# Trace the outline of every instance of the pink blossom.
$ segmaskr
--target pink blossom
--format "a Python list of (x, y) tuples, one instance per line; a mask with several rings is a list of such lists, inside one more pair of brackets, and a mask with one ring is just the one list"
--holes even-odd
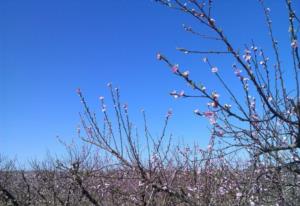
[(215, 118), (213, 117), (209, 118), (209, 120), (211, 125), (215, 125), (217, 123)]
[(174, 90), (170, 93), (171, 97), (172, 95), (176, 100), (179, 96), (176, 90)]
[(185, 92), (182, 90), (179, 94), (180, 98), (181, 97), (185, 96)]
[(219, 104), (218, 101), (214, 101), (210, 103), (210, 107), (211, 106), (215, 108), (217, 108)]
[(243, 59), (244, 57), (245, 61), (249, 62), (251, 59), (251, 52), (248, 50), (246, 50), (244, 56), (243, 54)]
[(99, 98), (101, 101), (105, 99), (103, 98), (105, 97), (101, 96)]
[(208, 62), (208, 58), (204, 57), (206, 58), (203, 58), (203, 62), (206, 63)]
[(220, 95), (218, 93), (214, 92), (212, 93), (212, 97), (215, 101), (216, 100), (218, 99)]
[(173, 112), (171, 108), (170, 108), (167, 113), (166, 116), (166, 118), (168, 118), (172, 116)]
[(297, 40), (294, 39), (291, 44), (291, 47), (294, 49), (296, 49), (298, 46)]
[(158, 52), (156, 56), (157, 60), (162, 60), (162, 55), (159, 53)]
[(251, 119), (255, 121), (259, 121), (259, 118), (257, 114), (252, 114), (251, 117)]
[(241, 77), (241, 72), (243, 72), (239, 69), (235, 69), (234, 72), (237, 77)]
[(217, 73), (218, 72), (218, 68), (216, 67), (212, 67), (211, 69), (212, 73)]
[(224, 136), (224, 132), (222, 131), (216, 131), (216, 135), (220, 137), (223, 137)]
[(202, 114), (206, 117), (210, 117), (214, 116), (214, 112), (210, 111), (207, 111)]
[(79, 88), (77, 88), (76, 91), (77, 94), (81, 94), (81, 89)]
[(179, 67), (177, 63), (176, 66), (175, 64), (172, 68), (172, 72), (174, 73), (177, 73), (178, 71), (178, 67)]
[(108, 85), (106, 86), (111, 87), (112, 85), (112, 83), (110, 82), (106, 84)]
[(243, 57), (248, 63), (251, 59), (251, 55), (249, 54), (245, 54), (247, 55), (243, 55)]

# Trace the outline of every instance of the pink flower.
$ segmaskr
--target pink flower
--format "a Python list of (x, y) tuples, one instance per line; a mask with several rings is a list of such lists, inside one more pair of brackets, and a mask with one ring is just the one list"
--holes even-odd
[(159, 53), (158, 52), (156, 56), (157, 60), (162, 60), (162, 55)]
[(180, 98), (181, 97), (185, 96), (185, 92), (182, 90), (179, 94)]
[(218, 72), (218, 68), (216, 67), (212, 67), (211, 69), (212, 73), (217, 73)]
[(215, 118), (213, 117), (209, 118), (209, 120), (211, 125), (215, 125), (217, 123)]
[(76, 91), (77, 94), (81, 94), (81, 92), (80, 88), (77, 88)]
[(297, 40), (294, 39), (291, 44), (291, 47), (294, 49), (296, 49), (298, 46)]
[(241, 77), (241, 72), (243, 72), (239, 69), (235, 69), (234, 72), (237, 77)]
[(128, 104), (125, 103), (123, 106), (124, 110), (126, 110), (127, 112), (128, 108)]
[(106, 86), (111, 87), (112, 85), (112, 83), (110, 82), (106, 84), (108, 85)]
[(105, 99), (103, 98), (105, 97), (101, 96), (98, 98), (102, 101)]
[(259, 121), (259, 118), (257, 114), (252, 114), (251, 117), (251, 119), (255, 121)]
[(251, 52), (248, 50), (246, 50), (244, 56), (243, 54), (243, 59), (244, 57), (245, 61), (249, 62), (251, 59)]
[(176, 100), (179, 96), (176, 90), (174, 90), (170, 93), (171, 97), (172, 95)]
[(178, 71), (178, 67), (179, 67), (177, 63), (176, 66), (175, 64), (172, 68), (172, 72), (174, 73), (177, 73)]
[(211, 104), (212, 107), (217, 108), (219, 104), (218, 101), (213, 101)]
[(216, 131), (216, 135), (219, 137), (223, 137), (224, 136), (224, 132), (222, 131)]
[(218, 93), (214, 92), (212, 93), (212, 97), (215, 101), (216, 100), (218, 99), (220, 95)]
[(249, 54), (245, 54), (247, 55), (243, 55), (243, 57), (248, 63), (251, 59), (251, 55)]
[(173, 113), (171, 108), (170, 108), (167, 113), (166, 116), (166, 118), (170, 118), (171, 117)]
[(202, 114), (206, 117), (210, 117), (214, 116), (214, 112), (210, 111), (207, 111)]
[(208, 60), (205, 56), (205, 58), (203, 58), (203, 62), (206, 63), (208, 62)]

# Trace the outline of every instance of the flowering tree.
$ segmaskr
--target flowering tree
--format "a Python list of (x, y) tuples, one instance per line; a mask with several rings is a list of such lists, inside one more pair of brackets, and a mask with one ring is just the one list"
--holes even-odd
[[(186, 54), (200, 54), (204, 56), (203, 60), (224, 89), (220, 93), (214, 88), (207, 88), (192, 78), (193, 74), (174, 63), (164, 55), (157, 53), (157, 59), (166, 63), (174, 74), (188, 83), (194, 93), (189, 94), (175, 91), (169, 93), (176, 98), (200, 98), (208, 105), (201, 109), (194, 109), (195, 115), (206, 118), (211, 126), (211, 134), (208, 147), (204, 149), (196, 145), (188, 147), (173, 144), (167, 130), (172, 111), (168, 111), (164, 119), (161, 133), (157, 137), (150, 133), (145, 111), (141, 111), (144, 122), (143, 132), (139, 132), (130, 117), (128, 105), (121, 102), (119, 89), (108, 84), (112, 100), (113, 110), (106, 106), (107, 101), (104, 97), (100, 97), (101, 120), (89, 107), (81, 89), (76, 90), (85, 109), (80, 116), (82, 126), (78, 127), (78, 136), (85, 144), (80, 148), (73, 144), (69, 145), (65, 143), (67, 158), (52, 158), (41, 162), (31, 161), (31, 170), (18, 170), (13, 161), (7, 161), (0, 157), (0, 205), (65, 205), (139, 205), (143, 206), (166, 205), (298, 205), (300, 201), (300, 159), (299, 155), (300, 141), (300, 89), (298, 72), (300, 68), (300, 64), (297, 37), (300, 22), (294, 10), (292, 0), (285, 0), (289, 25), (291, 68), (281, 64), (281, 53), (273, 31), (270, 10), (260, 1), (269, 32), (272, 45), (274, 61), (270, 59), (264, 49), (253, 42), (245, 47), (242, 54), (239, 48), (235, 48), (229, 38), (213, 16), (213, 1), (188, 0), (184, 2), (179, 0), (156, 0), (158, 3), (189, 15), (215, 34), (212, 36), (200, 33), (189, 26), (184, 26), (185, 31), (205, 39), (209, 39), (220, 43), (225, 50), (196, 51), (184, 48), (177, 49)], [(226, 82), (218, 68), (211, 59), (211, 55), (220, 55), (233, 58), (232, 73), (240, 84), (241, 91), (237, 93), (231, 84)], [(285, 72), (294, 76), (287, 76)]]
[[(223, 45), (224, 51), (214, 50), (200, 51), (183, 48), (177, 49), (186, 54), (201, 54), (206, 56), (202, 58), (222, 85), (226, 95), (230, 98), (230, 102), (225, 102), (213, 88), (210, 90), (193, 79), (191, 74), (160, 53), (157, 54), (157, 59), (166, 62), (174, 74), (180, 77), (192, 87), (195, 94), (178, 93), (175, 91), (170, 94), (177, 98), (199, 97), (205, 99), (208, 106), (206, 111), (195, 110), (194, 114), (208, 118), (212, 126), (211, 133), (211, 143), (209, 147), (217, 156), (218, 152), (225, 156), (234, 153), (248, 156), (243, 160), (248, 160), (257, 180), (266, 172), (261, 170), (262, 166), (268, 170), (277, 181), (279, 190), (280, 204), (287, 204), (284, 193), (285, 178), (287, 174), (300, 174), (299, 160), (300, 136), (300, 102), (299, 73), (300, 65), (297, 36), (300, 22), (293, 7), (291, 0), (286, 0), (287, 16), (289, 21), (290, 55), (291, 67), (282, 65), (279, 44), (272, 29), (272, 25), (270, 9), (266, 7), (263, 0), (258, 1), (262, 7), (269, 33), (270, 40), (272, 44), (274, 61), (270, 60), (263, 48), (256, 45), (252, 42), (244, 47), (244, 52), (240, 54), (240, 48), (235, 48), (231, 41), (212, 14), (213, 1), (200, 1), (194, 0), (184, 1), (176, 0), (172, 1), (166, 0), (156, 0), (160, 3), (172, 9), (178, 10), (189, 15), (213, 32), (214, 36), (204, 35), (189, 26), (183, 26), (186, 31), (205, 39), (215, 40)], [(231, 85), (227, 83), (219, 72), (217, 67), (210, 60), (209, 55), (221, 55), (230, 56), (234, 59), (232, 67), (234, 75), (239, 79), (243, 95), (235, 93)], [(295, 188), (300, 187), (297, 181), (293, 183)]]
[[(189, 5), (180, 1), (161, 1), (159, 2), (171, 8), (180, 10), (196, 18), (200, 23), (205, 25), (210, 29), (214, 31), (217, 37), (209, 37), (223, 43), (227, 51), (193, 51), (183, 48), (177, 49), (187, 54), (219, 54), (224, 53), (233, 56), (235, 61), (232, 66), (234, 74), (240, 81), (244, 94), (245, 99), (238, 99), (231, 89), (218, 72), (218, 68), (206, 57), (202, 60), (211, 68), (211, 70), (224, 87), (231, 99), (231, 104), (223, 103), (219, 97), (219, 94), (213, 90), (210, 93), (206, 87), (193, 81), (188, 71), (182, 71), (177, 64), (174, 64), (161, 54), (157, 54), (157, 59), (166, 62), (174, 74), (182, 78), (194, 89), (196, 93), (201, 93), (197, 96), (174, 92), (170, 94), (176, 97), (200, 97), (208, 100), (208, 111), (201, 112), (197, 109), (193, 112), (197, 115), (208, 117), (213, 127), (213, 135), (221, 137), (221, 140), (226, 143), (225, 139), (230, 138), (234, 140), (230, 147), (247, 149), (252, 156), (259, 156), (265, 154), (269, 157), (274, 159), (283, 166), (287, 162), (284, 158), (294, 159), (296, 164), (298, 157), (297, 148), (300, 148), (300, 142), (299, 127), (300, 121), (299, 110), (300, 106), (299, 99), (299, 90), (298, 71), (300, 67), (297, 39), (297, 34), (296, 25), (299, 25), (299, 20), (292, 8), (291, 1), (286, 1), (290, 23), (291, 54), (292, 66), (290, 69), (294, 72), (294, 86), (291, 91), (287, 90), (285, 78), (290, 78), (283, 75), (285, 68), (281, 64), (278, 43), (274, 38), (270, 16), (270, 9), (265, 7), (263, 1), (259, 1), (262, 5), (270, 35), (275, 56), (275, 62), (273, 66), (269, 65), (269, 58), (265, 55), (264, 50), (253, 43), (245, 48), (244, 54), (240, 54), (232, 45), (230, 41), (211, 15), (212, 1), (209, 1), (207, 6), (202, 2), (191, 0)], [(184, 26), (185, 30), (194, 34), (199, 35), (193, 28)], [(209, 36), (202, 36), (208, 39)], [(252, 86), (253, 90), (248, 89)], [(288, 151), (284, 152), (278, 153), (280, 151)], [(291, 155), (288, 158), (287, 153)]]

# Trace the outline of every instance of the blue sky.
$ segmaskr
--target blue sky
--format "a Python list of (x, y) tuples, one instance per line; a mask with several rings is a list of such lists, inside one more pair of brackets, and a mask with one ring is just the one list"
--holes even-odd
[[(0, 152), (8, 157), (17, 157), (22, 161), (28, 159), (45, 157), (46, 151), (61, 154), (64, 150), (57, 140), (56, 135), (67, 142), (76, 137), (76, 128), (79, 122), (78, 112), (83, 110), (75, 90), (80, 86), (91, 107), (99, 112), (99, 95), (108, 96), (107, 83), (111, 82), (121, 89), (123, 100), (128, 103), (133, 119), (137, 122), (141, 122), (140, 109), (144, 108), (148, 112), (150, 126), (154, 134), (159, 134), (167, 108), (173, 108), (174, 115), (170, 125), (170, 129), (178, 141), (189, 143), (196, 141), (205, 148), (208, 140), (207, 121), (193, 115), (193, 109), (201, 108), (207, 103), (200, 100), (175, 100), (167, 94), (174, 89), (189, 91), (184, 82), (172, 75), (168, 68), (154, 57), (159, 50), (175, 62), (190, 70), (193, 77), (205, 83), (208, 88), (218, 87), (216, 80), (207, 67), (201, 60), (204, 56), (187, 56), (176, 51), (175, 47), (185, 47), (193, 49), (222, 48), (214, 42), (202, 40), (185, 32), (182, 28), (182, 24), (193, 25), (199, 31), (206, 33), (206, 28), (198, 24), (191, 18), (179, 12), (165, 8), (149, 0), (122, 0), (112, 1), (92, 0), (88, 1), (78, 0), (1, 0), (0, 6)], [(252, 39), (269, 51), (270, 46), (260, 5), (256, 0), (239, 1), (235, 0), (217, 1), (213, 10), (218, 24), (222, 25), (226, 34), (236, 47), (243, 48), (244, 43), (250, 43)], [(289, 52), (287, 15), (283, 1), (265, 1), (271, 9), (274, 25), (274, 32), (281, 45), (282, 53)], [(230, 67), (233, 62), (220, 56), (215, 56), (211, 58), (227, 81), (232, 81), (232, 87), (236, 86)]]

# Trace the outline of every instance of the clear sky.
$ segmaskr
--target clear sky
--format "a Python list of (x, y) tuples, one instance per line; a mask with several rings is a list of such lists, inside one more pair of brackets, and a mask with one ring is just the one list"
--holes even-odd
[[(209, 48), (221, 48), (215, 42), (202, 40), (185, 32), (181, 24), (194, 25), (197, 30), (205, 33), (206, 29), (184, 14), (164, 7), (150, 0), (116, 0), (112, 1), (96, 0), (0, 0), (0, 153), (10, 157), (17, 157), (22, 161), (27, 159), (44, 157), (47, 151), (60, 154), (64, 151), (58, 142), (56, 136), (66, 141), (76, 138), (76, 128), (79, 122), (78, 112), (83, 110), (75, 90), (80, 86), (92, 109), (99, 111), (99, 95), (108, 96), (107, 83), (111, 82), (121, 89), (123, 100), (128, 103), (133, 118), (137, 122), (141, 122), (140, 109), (144, 108), (148, 113), (150, 125), (154, 134), (159, 134), (167, 108), (173, 108), (174, 115), (170, 125), (170, 130), (177, 139), (186, 143), (195, 141), (204, 146), (208, 143), (207, 121), (192, 114), (194, 109), (203, 107), (206, 102), (199, 100), (175, 100), (167, 94), (174, 89), (189, 91), (184, 82), (172, 75), (167, 66), (155, 59), (156, 52), (160, 51), (175, 62), (190, 70), (194, 78), (202, 81), (210, 88), (217, 87), (216, 80), (202, 60), (203, 56), (188, 56), (175, 51), (176, 46), (202, 50)], [(255, 0), (216, 0), (214, 11), (217, 23), (223, 25), (224, 31), (235, 46), (243, 49), (244, 43), (250, 43), (252, 39), (268, 50), (270, 46), (260, 4)], [(282, 49), (282, 53), (289, 52), (287, 14), (283, 1), (269, 1), (265, 2), (271, 9), (274, 25), (274, 31)], [(211, 57), (227, 81), (231, 81), (234, 88), (236, 83), (230, 67), (233, 62), (220, 56)]]

